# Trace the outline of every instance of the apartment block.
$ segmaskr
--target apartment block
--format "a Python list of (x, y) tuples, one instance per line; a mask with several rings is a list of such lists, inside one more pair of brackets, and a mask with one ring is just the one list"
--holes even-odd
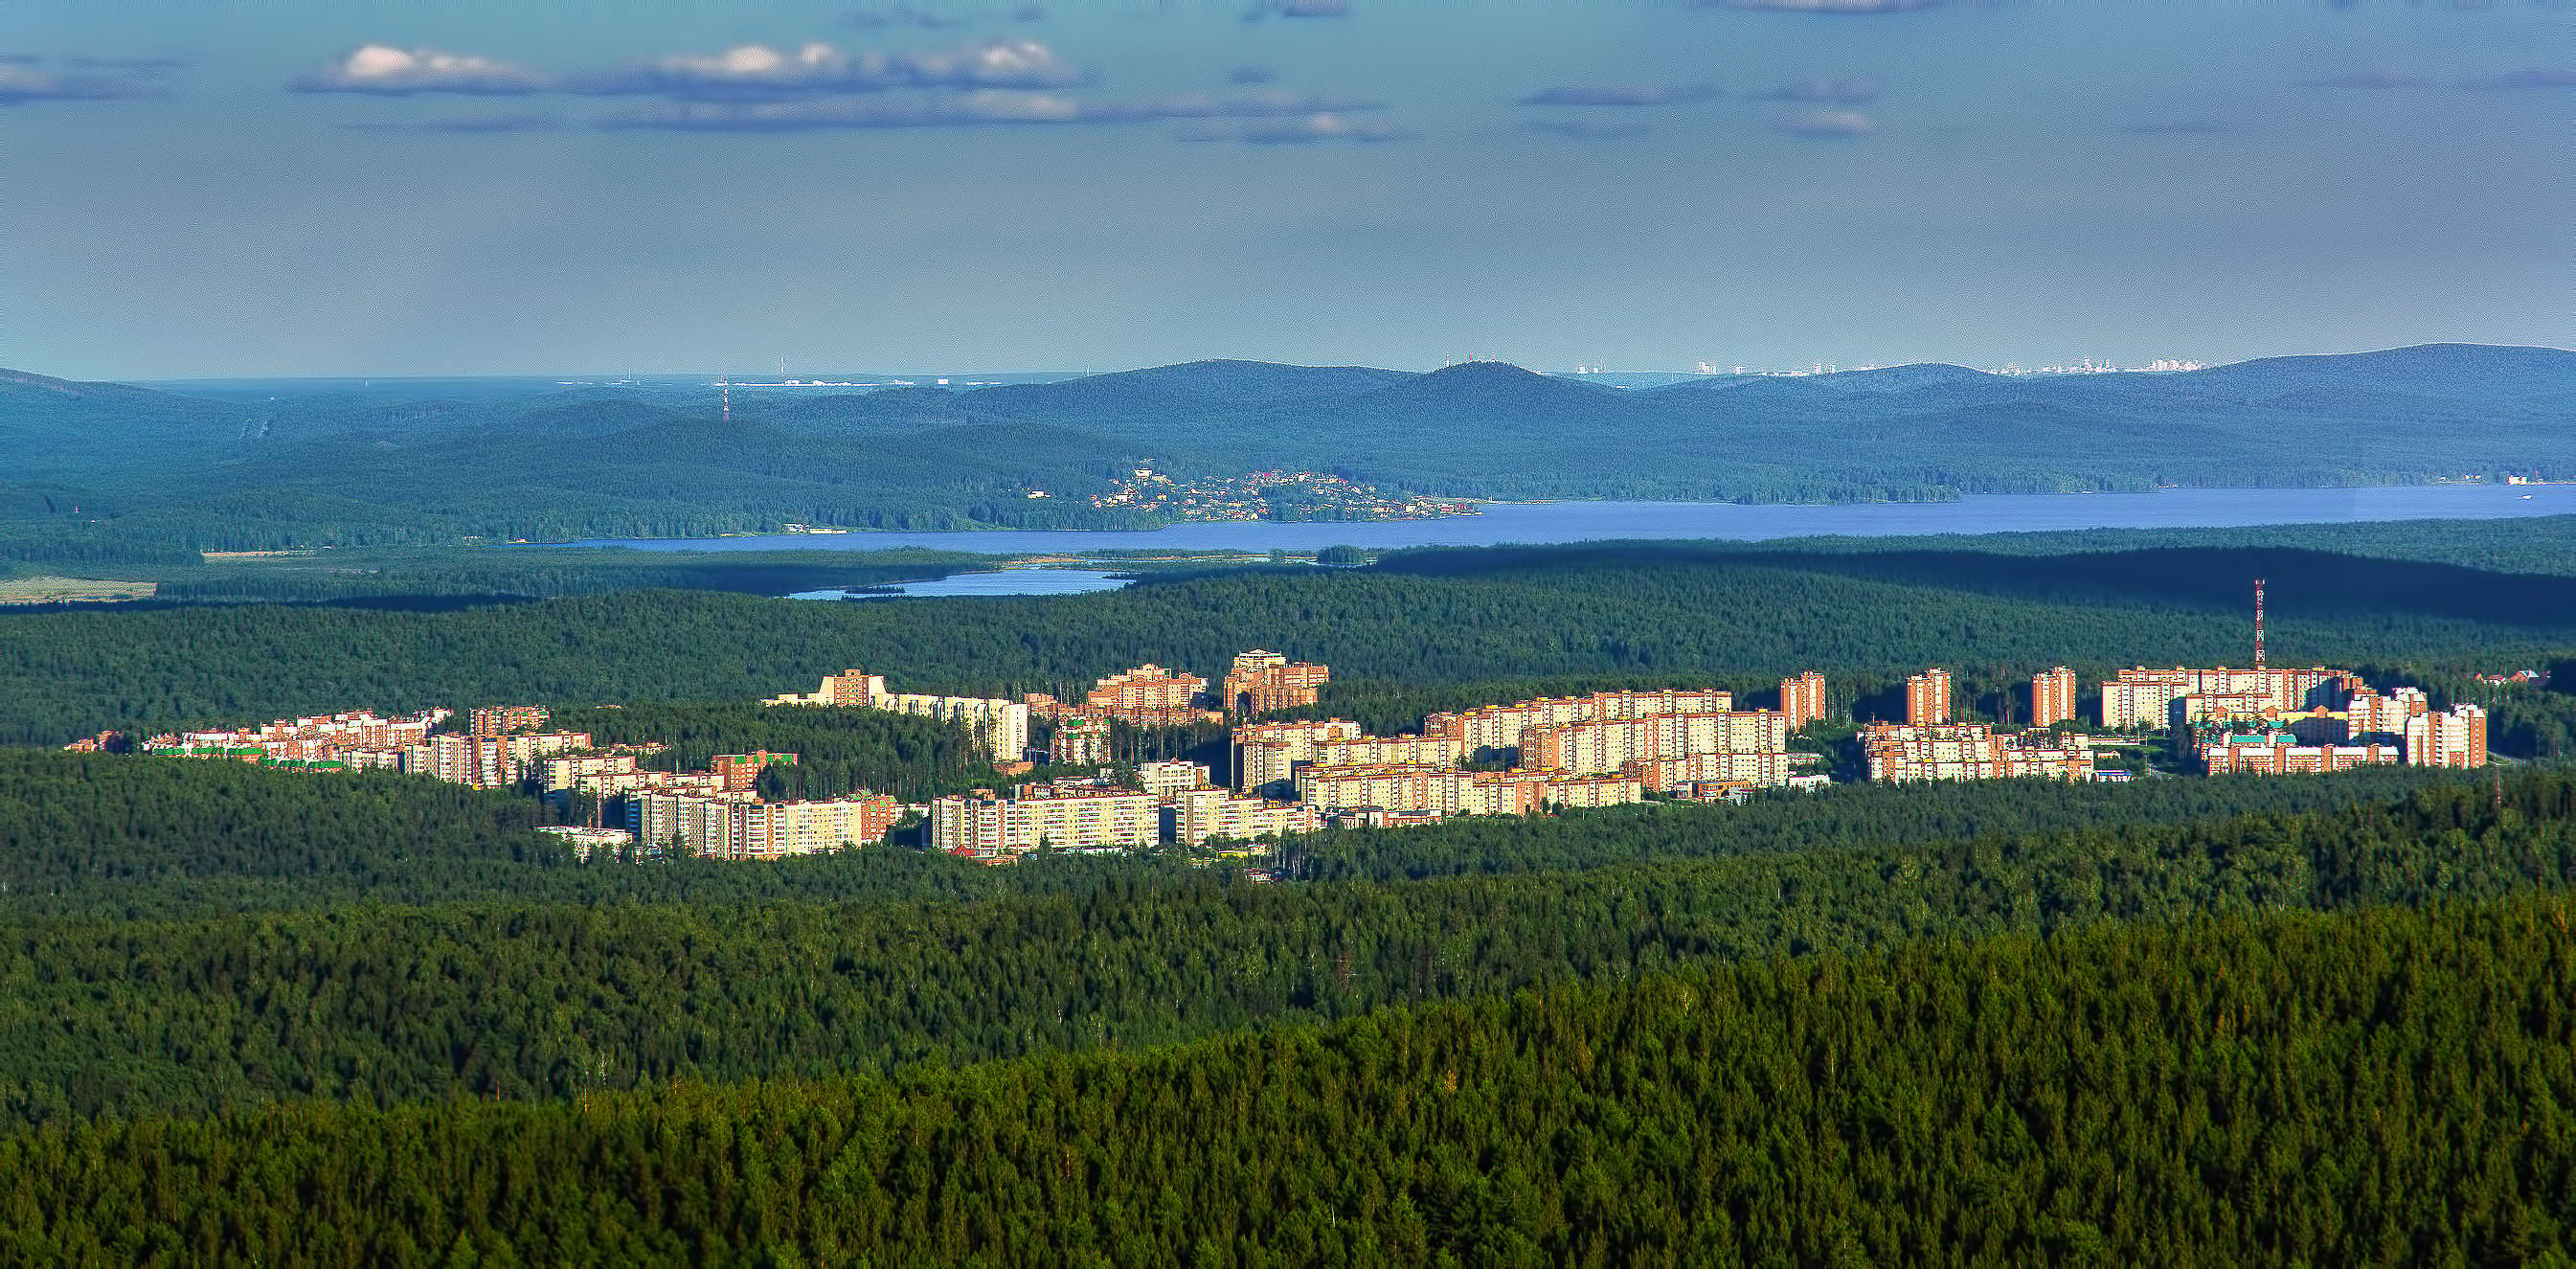
[(1795, 779), (1791, 755), (1781, 750), (1695, 753), (1675, 758), (1633, 761), (1625, 765), (1619, 774), (1637, 780), (1644, 788), (1669, 791), (1704, 782), (1719, 782), (1739, 786), (1764, 788), (1788, 786)]
[(810, 705), (880, 709), (962, 724), (976, 738), (979, 749), (994, 763), (1017, 762), (1028, 745), (1030, 708), (1025, 702), (1000, 699), (893, 693), (888, 690), (883, 676), (866, 674), (856, 669), (822, 679), (815, 693), (781, 695), (762, 702), (769, 706)]
[(1825, 676), (1818, 672), (1810, 671), (1796, 677), (1783, 680), (1781, 686), (1781, 710), (1788, 729), (1794, 731), (1812, 722), (1824, 719), (1827, 715)]
[(1284, 789), (1293, 776), (1295, 764), (1311, 760), (1316, 744), (1359, 737), (1364, 733), (1358, 724), (1347, 720), (1334, 719), (1249, 724), (1236, 727), (1232, 734), (1232, 786), (1239, 792)]
[(2482, 767), (2488, 762), (2487, 742), (2488, 724), (2485, 711), (2476, 705), (2460, 704), (2449, 712), (2416, 714), (2405, 721), (2403, 733), (2404, 760), (2410, 765), (2470, 769)]
[(1208, 684), (1202, 677), (1168, 670), (1150, 663), (1098, 680), (1086, 697), (1086, 709), (1114, 716), (1158, 716), (1192, 709), (1198, 699), (1207, 692)]
[(2366, 686), (2352, 691), (2343, 711), (2349, 735), (2354, 738), (2373, 736), (2404, 737), (2409, 720), (2429, 713), (2429, 700), (2420, 688), (2400, 687), (2385, 696)]
[(1786, 753), (1787, 716), (1774, 710), (1717, 713), (1681, 713), (1535, 727), (1525, 731), (1520, 748), (1521, 766), (1573, 774), (1609, 774), (1636, 762), (1667, 761), (1702, 754), (1737, 753)]
[(2211, 669), (2138, 667), (2121, 672), (2102, 686), (2101, 724), (2106, 728), (2165, 727), (2179, 723), (2174, 703), (2184, 696), (2260, 693), (2263, 714), (2303, 712), (2316, 707), (2335, 708), (2360, 681), (2349, 672), (2318, 667), (2304, 668), (2233, 669), (2224, 666)]
[(1085, 715), (1074, 715), (1060, 718), (1055, 724), (1048, 757), (1052, 763), (1063, 765), (1100, 765), (1110, 761), (1110, 724), (1108, 719)]
[(1239, 716), (1248, 717), (1264, 712), (1316, 704), (1320, 687), (1329, 680), (1329, 668), (1324, 665), (1289, 661), (1284, 655), (1256, 649), (1236, 655), (1223, 682), (1220, 705)]
[(1453, 713), (1433, 714), (1424, 720), (1423, 734), (1451, 736), (1461, 741), (1471, 756), (1516, 748), (1528, 728), (1682, 713), (1720, 713), (1734, 710), (1733, 693), (1715, 689), (1669, 689), (1599, 693), (1584, 697), (1544, 698)]
[(715, 755), (710, 761), (710, 771), (727, 791), (747, 791), (754, 788), (761, 770), (774, 765), (795, 765), (799, 759), (796, 754), (756, 751), (752, 753)]
[(506, 736), (514, 732), (543, 730), (549, 719), (548, 711), (538, 706), (495, 706), (472, 709), (469, 715), (469, 734), (480, 737)]
[(1906, 723), (1918, 727), (1949, 723), (1951, 715), (1952, 689), (1951, 677), (1945, 669), (1931, 668), (1906, 680)]
[(1236, 797), (1221, 788), (1198, 788), (1181, 791), (1174, 798), (1174, 839), (1186, 845), (1199, 845), (1214, 837), (1245, 841), (1318, 831), (1322, 819), (1316, 807), (1257, 798)]
[(2268, 733), (2259, 735), (2231, 735), (2200, 747), (2200, 757), (2205, 773), (2212, 775), (2239, 774), (2263, 774), (2274, 775), (2335, 772), (2362, 766), (2400, 763), (2400, 747), (2391, 744), (2335, 745), (2302, 744), (2284, 733)]
[(2073, 720), (2076, 716), (2077, 683), (2074, 671), (2060, 665), (2033, 677), (2030, 690), (2031, 726), (2046, 727), (2058, 722)]
[(990, 860), (1012, 857), (1043, 845), (1066, 850), (1106, 850), (1149, 846), (1160, 840), (1159, 800), (1147, 793), (1090, 786), (1024, 785), (1011, 798), (1000, 798), (985, 790), (972, 795), (940, 797), (931, 803), (930, 840), (932, 849), (963, 857)]
[(2095, 772), (2090, 737), (2063, 733), (2034, 731), (2011, 735), (2000, 735), (1984, 723), (1950, 723), (1918, 726), (1877, 724), (1864, 729), (1861, 740), (1872, 780), (1898, 783), (1925, 780), (1972, 780), (2033, 777), (2085, 780)]
[(683, 793), (646, 792), (627, 800), (627, 823), (639, 843), (658, 848), (676, 841), (685, 852), (702, 857), (731, 860), (767, 860), (880, 842), (897, 817), (899, 808), (892, 797), (865, 795), (829, 800), (764, 803), (743, 792)]
[(1203, 788), (1209, 786), (1209, 772), (1206, 766), (1185, 761), (1144, 762), (1137, 766), (1138, 783), (1144, 791), (1158, 798), (1170, 798), (1188, 790)]
[(1400, 814), (1465, 815), (1530, 813), (1547, 808), (1608, 806), (1642, 800), (1643, 787), (1638, 780), (1622, 775), (1591, 776), (1529, 771), (1477, 772), (1425, 765), (1389, 765), (1366, 767), (1300, 767), (1295, 778), (1299, 800), (1322, 813), (1370, 807)]

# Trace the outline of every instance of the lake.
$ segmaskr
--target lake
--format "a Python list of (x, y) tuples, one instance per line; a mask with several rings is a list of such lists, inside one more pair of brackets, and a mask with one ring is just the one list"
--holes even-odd
[(1610, 539), (1764, 539), (1823, 535), (1898, 536), (2120, 528), (2211, 527), (2420, 519), (2480, 519), (2576, 514), (2576, 486), (2443, 485), (2347, 488), (2173, 489), (2134, 494), (1976, 495), (1945, 503), (1801, 505), (1604, 501), (1489, 504), (1481, 515), (1418, 521), (1381, 522), (1176, 524), (1153, 530), (896, 532), (677, 539), (593, 540), (570, 545), (701, 551), (930, 548), (996, 554), (1074, 553), (1113, 550), (1311, 551), (1336, 544), (1375, 549), (1443, 545), (1551, 544)]
[(937, 579), (901, 583), (864, 591), (833, 589), (793, 593), (786, 598), (825, 600), (863, 600), (903, 597), (1058, 595), (1117, 589), (1128, 584), (1128, 579), (1099, 570), (1075, 568), (1016, 568), (955, 574)]

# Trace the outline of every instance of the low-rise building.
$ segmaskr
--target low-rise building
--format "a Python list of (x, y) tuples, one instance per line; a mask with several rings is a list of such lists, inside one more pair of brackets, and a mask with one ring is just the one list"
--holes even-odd
[(2402, 760), (2400, 746), (2380, 743), (2355, 745), (2303, 744), (2287, 732), (2228, 734), (2199, 747), (2203, 770), (2210, 775), (2243, 774), (2274, 775), (2335, 772), (2362, 766), (2395, 764)]

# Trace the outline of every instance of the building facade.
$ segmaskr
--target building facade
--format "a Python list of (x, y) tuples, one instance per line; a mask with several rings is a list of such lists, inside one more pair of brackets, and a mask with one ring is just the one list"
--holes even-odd
[(1906, 724), (1918, 727), (1949, 723), (1951, 715), (1952, 684), (1949, 673), (1944, 669), (1936, 667), (1908, 678), (1906, 682)]
[(2034, 727), (2047, 727), (2056, 723), (2073, 720), (2076, 716), (2077, 683), (2075, 673), (2067, 667), (2059, 666), (2034, 676), (2030, 687), (2031, 707), (2030, 724)]
[(1320, 687), (1329, 680), (1329, 668), (1324, 665), (1289, 661), (1284, 655), (1256, 649), (1236, 656), (1223, 682), (1220, 706), (1245, 719), (1272, 710), (1295, 708), (1318, 703)]
[(1152, 845), (1160, 839), (1161, 818), (1158, 798), (1142, 792), (1091, 786), (1024, 785), (1009, 799), (985, 791), (970, 795), (941, 797), (931, 802), (930, 837), (932, 849), (962, 857), (989, 860), (1013, 857), (1042, 846), (1068, 850), (1133, 849)]
[(1861, 737), (1872, 780), (1899, 783), (1929, 780), (1973, 780), (2034, 777), (2090, 780), (2096, 768), (2089, 736), (2035, 731), (2003, 736), (1984, 723), (1949, 723), (1923, 726), (1876, 724), (1864, 729)]
[(1789, 730), (1794, 731), (1812, 722), (1824, 719), (1827, 715), (1825, 678), (1820, 672), (1809, 671), (1799, 676), (1782, 680), (1781, 689), (1781, 710)]

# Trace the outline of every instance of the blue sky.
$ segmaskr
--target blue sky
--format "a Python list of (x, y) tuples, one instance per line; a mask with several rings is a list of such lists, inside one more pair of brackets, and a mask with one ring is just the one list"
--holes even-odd
[(709, 371), (1102, 369), (1216, 356), (1413, 366), (1484, 354), (1544, 367), (2203, 359), (2455, 340), (2576, 345), (2576, 11), (2554, 3), (2144, 4), (1786, 0), (1565, 4), (1296, 0), (1218, 4), (340, 3), (189, 4), (90, 0), (15, 5), (0, 32), (0, 365), (76, 377)]

